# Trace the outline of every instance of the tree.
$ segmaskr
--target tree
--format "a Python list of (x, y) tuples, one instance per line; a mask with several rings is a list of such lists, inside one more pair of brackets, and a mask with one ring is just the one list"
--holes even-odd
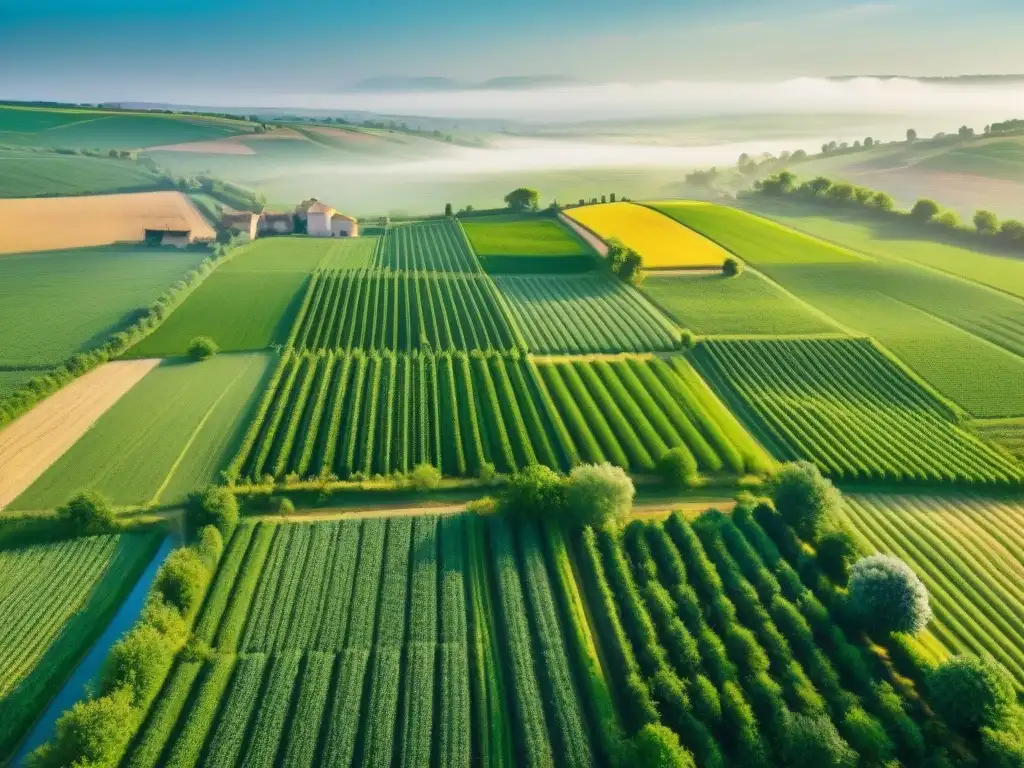
[(609, 198), (609, 202), (613, 203), (616, 202), (616, 193), (610, 193)]
[(961, 222), (959, 217), (955, 212), (946, 210), (942, 212), (932, 220), (936, 224), (951, 229), (955, 229), (959, 227)]
[(794, 189), (796, 185), (796, 176), (792, 173), (788, 171), (783, 171), (779, 173), (765, 178), (756, 183), (755, 187), (765, 194), (774, 195), (779, 195), (791, 193)]
[(421, 491), (437, 489), (439, 487), (442, 477), (440, 469), (428, 463), (425, 463), (415, 466), (410, 475), (410, 481), (413, 489)]
[(881, 554), (863, 558), (855, 563), (851, 570), (848, 591), (848, 599), (854, 615), (858, 617), (865, 629), (882, 633), (901, 632), (915, 634), (924, 628), (932, 616), (927, 589), (910, 567), (898, 558)]
[(722, 270), (723, 275), (727, 277), (735, 277), (742, 273), (743, 269), (743, 263), (733, 256), (727, 256), (723, 263)]
[(691, 452), (684, 446), (679, 446), (669, 450), (662, 455), (658, 463), (658, 470), (664, 482), (671, 487), (678, 489), (692, 487), (697, 477), (698, 469), (697, 463)]
[(190, 615), (199, 605), (209, 577), (209, 573), (196, 551), (188, 546), (174, 550), (168, 555), (156, 576), (153, 587), (154, 591), (162, 597), (166, 603), (175, 607), (184, 615)]
[(632, 481), (622, 469), (607, 463), (595, 465), (579, 465), (572, 470), (569, 476), (566, 497), (567, 510), (572, 521), (581, 526), (592, 525), (596, 526), (624, 521), (631, 509), (635, 491)]
[(801, 188), (812, 196), (821, 196), (828, 192), (833, 183), (828, 178), (819, 176), (804, 183)]
[(643, 261), (639, 253), (628, 247), (619, 240), (613, 238), (608, 241), (609, 250), (607, 256), (607, 262), (613, 274), (625, 282), (637, 284), (642, 280)]
[(1017, 702), (1013, 680), (1005, 668), (992, 659), (968, 655), (958, 655), (945, 660), (929, 675), (928, 684), (931, 705), (950, 725), (960, 730), (971, 732), (983, 727), (1001, 726)]
[(606, 203), (607, 201), (606, 195), (601, 195), (601, 196), (600, 200), (602, 204)]
[(786, 716), (784, 731), (788, 741), (786, 750), (790, 765), (794, 768), (854, 768), (857, 764), (857, 755), (843, 738), (827, 715), (808, 715), (793, 713)]
[(918, 134), (916, 130), (911, 128), (907, 130), (906, 135), (906, 139), (908, 143), (916, 142), (918, 138)]
[(46, 768), (60, 766), (89, 766), (114, 765), (121, 759), (123, 747), (131, 737), (138, 717), (132, 706), (131, 692), (125, 687), (102, 697), (78, 701), (56, 721), (54, 739), (31, 754), (29, 763), (35, 768)]
[(539, 203), (539, 193), (536, 189), (522, 187), (516, 189), (504, 196), (504, 201), (510, 209), (518, 211), (527, 210), (537, 210)]
[(126, 686), (131, 692), (135, 705), (144, 705), (157, 693), (173, 660), (174, 649), (166, 637), (154, 626), (140, 622), (123, 636), (111, 647), (102, 671), (102, 690), (111, 690)]
[(188, 348), (188, 355), (195, 361), (203, 361), (208, 359), (215, 355), (219, 350), (217, 344), (210, 338), (203, 336), (194, 337), (189, 343)]
[(941, 211), (939, 206), (934, 200), (928, 199), (919, 199), (914, 205), (910, 213), (911, 217), (922, 222), (926, 222), (931, 220)]
[(659, 723), (648, 723), (633, 738), (633, 752), (631, 764), (648, 768), (694, 768), (694, 761), (690, 752), (681, 746), (678, 736), (666, 726)]
[(987, 235), (993, 235), (999, 233), (999, 220), (995, 213), (982, 209), (978, 209), (973, 216), (973, 222), (976, 229), (979, 233)]
[(814, 464), (803, 461), (784, 464), (771, 481), (771, 489), (776, 508), (783, 518), (802, 539), (812, 543), (816, 541), (827, 519), (838, 509), (841, 499), (839, 492)]
[(875, 142), (873, 138), (871, 137), (867, 137), (864, 141), (864, 147), (866, 148), (870, 148), (874, 146)]
[(445, 204), (445, 208), (444, 215), (449, 218), (453, 216), (453, 207), (450, 202)]
[(854, 199), (855, 193), (855, 189), (853, 185), (845, 182), (840, 182), (832, 185), (827, 191), (827, 195), (832, 199), (840, 203), (848, 203)]
[(975, 133), (974, 129), (969, 127), (963, 124), (958, 130), (958, 136), (962, 139), (966, 139), (973, 138)]
[(999, 233), (1001, 238), (1011, 243), (1015, 243), (1024, 242), (1024, 223), (1017, 220), (1009, 219), (1002, 222)]
[(190, 494), (186, 506), (186, 515), (189, 531), (194, 537), (205, 526), (211, 525), (218, 529), (225, 539), (229, 537), (239, 519), (239, 510), (237, 498), (229, 488), (211, 485), (201, 491)]
[(852, 533), (845, 529), (835, 529), (826, 532), (820, 537), (816, 546), (816, 557), (821, 570), (835, 583), (844, 587), (848, 582), (850, 568), (856, 558), (858, 551), (857, 545)]
[(116, 515), (108, 499), (96, 490), (86, 490), (75, 495), (63, 505), (57, 509), (58, 518), (66, 524), (76, 535), (93, 535), (109, 532), (117, 527)]
[(877, 192), (872, 196), (871, 203), (872, 205), (882, 211), (892, 211), (895, 206), (895, 201), (891, 196), (883, 192)]
[(499, 501), (499, 508), (502, 513), (517, 519), (538, 519), (549, 516), (558, 517), (565, 509), (565, 480), (557, 473), (545, 465), (533, 464), (512, 475)]

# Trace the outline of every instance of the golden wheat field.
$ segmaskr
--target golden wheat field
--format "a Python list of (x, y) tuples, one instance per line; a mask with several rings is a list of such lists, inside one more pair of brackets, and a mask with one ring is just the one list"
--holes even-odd
[(564, 211), (567, 215), (592, 231), (604, 240), (617, 239), (642, 255), (646, 269), (658, 269), (720, 267), (728, 255), (722, 248), (693, 231), (679, 224), (663, 214), (640, 205), (620, 202), (592, 205)]
[(0, 199), (0, 254), (19, 253), (105, 245), (117, 242), (142, 242), (146, 229), (192, 230), (194, 240), (214, 239), (215, 232), (184, 194), (174, 191), (103, 195), (81, 197)]

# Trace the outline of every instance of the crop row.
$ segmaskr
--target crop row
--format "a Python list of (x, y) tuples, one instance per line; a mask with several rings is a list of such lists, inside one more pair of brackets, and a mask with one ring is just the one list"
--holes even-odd
[(758, 766), (789, 764), (795, 757), (794, 725), (815, 722), (814, 728), (832, 730), (835, 738), (870, 764), (897, 761), (904, 765), (922, 765), (929, 748), (918, 724), (908, 713), (915, 711), (871, 666), (867, 650), (851, 641), (747, 508), (740, 506), (732, 518), (712, 511), (690, 524), (676, 513), (663, 523), (633, 523), (621, 534), (585, 531), (578, 544), (580, 572), (593, 604), (602, 606), (604, 629), (600, 636), (616, 680), (625, 721), (634, 728), (659, 720), (676, 732), (702, 766), (732, 764)]
[(516, 344), (515, 334), (503, 309), (493, 283), (484, 274), (443, 274), (385, 269), (322, 270), (313, 275), (291, 340), (297, 349), (354, 349), (407, 351), (424, 348), (436, 350), (508, 349)]
[(679, 348), (681, 331), (634, 288), (604, 275), (595, 274), (582, 276), (501, 276), (494, 278), (498, 288), (508, 299), (513, 317), (523, 331), (529, 350), (541, 354), (574, 354), (667, 351)]
[[(234, 535), (205, 610), (242, 630), (229, 632), (204, 630), (205, 637), (215, 636), (211, 661), (182, 657), (154, 705), (126, 763), (132, 766), (207, 765), (380, 765), (511, 766), (521, 759), (531, 764), (590, 766), (609, 751), (604, 736), (596, 740), (591, 706), (578, 688), (580, 670), (590, 669), (587, 687), (615, 733), (615, 714), (558, 527), (515, 527), (503, 522), (458, 516), (384, 519), (306, 524), (242, 524)], [(228, 605), (217, 595), (232, 594)]]
[(375, 267), (411, 271), (426, 270), (440, 272), (480, 272), (480, 267), (457, 223), (447, 220), (393, 226), (388, 229), (375, 257)]
[(937, 482), (1020, 483), (1024, 473), (1019, 463), (988, 446), (955, 423), (952, 411), (887, 359), (867, 340), (777, 340), (769, 341), (716, 341), (700, 345), (696, 360), (707, 377), (739, 401), (747, 415), (772, 438), (781, 459), (808, 458), (833, 477), (850, 480), (904, 480)]

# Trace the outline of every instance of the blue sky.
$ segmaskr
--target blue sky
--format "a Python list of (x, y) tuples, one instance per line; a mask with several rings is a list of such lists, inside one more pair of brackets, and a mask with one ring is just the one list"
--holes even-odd
[(842, 74), (935, 74), (1024, 72), (1024, 49), (1016, 38), (1024, 25), (1024, 6), (1016, 0), (533, 0), (498, 2), (491, 0), (390, 0), (358, 5), (351, 2), (309, 3), (251, 0), (0, 0), (0, 98), (177, 100), (200, 103), (238, 82), (276, 92), (303, 87), (323, 92), (369, 77), (438, 75), (473, 80), (506, 75), (562, 74), (598, 81), (677, 79), (774, 79)]

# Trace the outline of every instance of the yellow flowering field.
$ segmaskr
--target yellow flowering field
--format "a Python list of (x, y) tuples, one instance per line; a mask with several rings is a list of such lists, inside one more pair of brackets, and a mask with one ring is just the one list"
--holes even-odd
[(594, 232), (603, 240), (617, 239), (642, 255), (646, 269), (720, 267), (728, 255), (726, 251), (706, 238), (680, 224), (664, 214), (643, 206), (630, 203), (615, 203), (591, 205), (564, 211), (568, 216)]

